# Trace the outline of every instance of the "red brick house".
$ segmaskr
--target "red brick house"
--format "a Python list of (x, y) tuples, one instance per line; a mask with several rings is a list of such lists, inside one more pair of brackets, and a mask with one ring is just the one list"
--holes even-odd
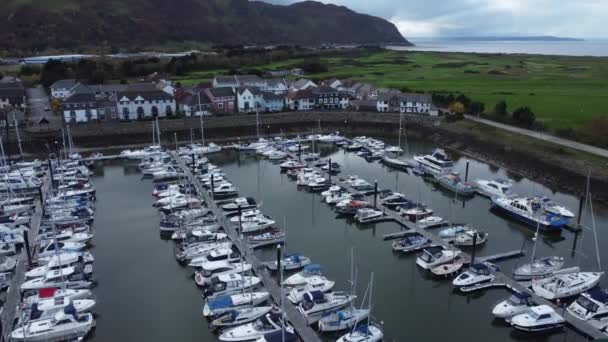
[(211, 109), (214, 113), (223, 114), (234, 113), (236, 105), (236, 97), (232, 88), (230, 87), (223, 87), (221, 88), (215, 88), (205, 89), (205, 92), (211, 103)]

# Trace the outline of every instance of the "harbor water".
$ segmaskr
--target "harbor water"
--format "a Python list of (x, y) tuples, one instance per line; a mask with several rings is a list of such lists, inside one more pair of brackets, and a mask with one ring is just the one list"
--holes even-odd
[[(510, 294), (507, 290), (495, 289), (462, 295), (453, 289), (449, 280), (432, 278), (415, 265), (416, 255), (403, 255), (392, 252), (390, 241), (383, 241), (382, 235), (400, 230), (393, 222), (363, 225), (338, 217), (329, 206), (321, 202), (320, 195), (301, 190), (271, 161), (228, 151), (210, 157), (210, 161), (223, 169), (226, 175), (239, 189), (240, 195), (256, 197), (264, 213), (272, 216), (287, 232), (286, 252), (300, 252), (322, 265), (325, 275), (336, 282), (335, 290), (350, 290), (350, 253), (354, 249), (359, 306), (370, 276), (374, 271), (373, 318), (382, 326), (386, 341), (475, 341), (481, 339), (495, 341), (529, 340), (542, 341), (582, 341), (587, 339), (568, 328), (544, 335), (529, 335), (516, 332), (504, 322), (492, 319), (491, 310), (496, 303)], [(173, 242), (160, 239), (158, 226), (159, 216), (152, 204), (152, 181), (141, 176), (135, 163), (124, 161), (109, 161), (96, 165), (93, 181), (97, 188), (94, 255), (97, 281), (97, 326), (92, 341), (216, 341), (202, 315), (203, 298), (192, 280), (192, 269), (180, 266), (174, 259)], [(534, 230), (493, 213), (489, 199), (479, 196), (464, 201), (413, 174), (389, 169), (377, 162), (369, 163), (362, 158), (329, 145), (323, 145), (320, 152), (342, 166), (340, 177), (354, 173), (372, 182), (377, 179), (380, 189), (391, 189), (405, 194), (408, 198), (425, 203), (435, 210), (435, 214), (455, 222), (468, 223), (489, 233), (488, 242), (476, 252), (480, 256), (526, 248), (526, 256), (496, 263), (508, 275), (516, 265), (530, 261), (533, 242)], [(578, 234), (565, 230), (558, 234), (538, 236), (535, 256), (561, 255), (567, 259), (565, 267), (580, 266), (582, 270), (593, 271), (598, 269), (593, 231), (587, 229)], [(578, 199), (568, 194), (554, 193), (537, 183), (475, 160), (470, 160), (469, 179), (511, 178), (514, 182), (514, 192), (523, 195), (546, 195), (576, 212)], [(594, 206), (600, 248), (608, 241), (604, 228), (608, 222), (608, 212), (598, 204)], [(404, 157), (431, 152), (435, 146), (424, 142), (411, 143)], [(457, 161), (455, 169), (464, 177), (467, 158), (452, 155)], [(265, 260), (271, 260), (276, 252), (272, 248), (256, 252)], [(589, 215), (585, 215), (583, 222), (591, 226)], [(323, 340), (332, 341), (338, 337), (330, 335)], [(601, 249), (600, 256), (606, 258), (608, 253)]]

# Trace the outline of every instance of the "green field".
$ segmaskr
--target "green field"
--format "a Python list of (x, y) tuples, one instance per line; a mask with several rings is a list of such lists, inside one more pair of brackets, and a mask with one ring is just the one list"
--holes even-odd
[[(512, 110), (519, 106), (530, 106), (537, 116), (541, 120), (550, 128), (580, 127), (592, 117), (602, 115), (608, 115), (608, 58), (523, 55), (479, 54), (387, 51), (367, 54), (357, 58), (341, 57), (333, 57), (321, 58), (330, 67), (326, 73), (307, 75), (315, 79), (338, 78), (350, 78), (371, 83), (379, 87), (404, 88), (415, 90), (463, 93), (474, 100), (483, 102), (488, 110), (493, 108), (496, 102), (503, 100), (507, 101), (508, 109)], [(205, 72), (192, 74), (178, 79), (187, 84), (211, 78), (215, 72)], [(292, 60), (258, 67), (263, 70), (298, 66), (302, 60)]]

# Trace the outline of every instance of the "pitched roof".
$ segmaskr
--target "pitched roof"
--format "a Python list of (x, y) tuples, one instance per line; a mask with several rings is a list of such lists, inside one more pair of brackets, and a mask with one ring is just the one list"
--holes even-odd
[(237, 88), (236, 91), (239, 95), (244, 93), (247, 89), (253, 95), (261, 95), (262, 93), (260, 89), (256, 87), (239, 87), (241, 88)]
[(315, 83), (310, 80), (305, 78), (300, 78), (302, 79), (299, 79), (292, 84), (293, 86), (294, 87), (299, 89), (305, 86), (308, 82), (312, 82), (313, 84)]
[[(204, 91), (199, 91), (201, 92), (195, 92), (184, 97), (180, 102), (181, 103), (191, 106), (197, 106), (199, 103), (199, 99), (201, 105), (203, 105), (211, 103), (211, 102), (207, 95)], [(200, 95), (200, 100), (199, 98), (199, 93)]]
[(54, 83), (50, 88), (53, 89), (61, 88), (62, 89), (70, 89), (78, 82), (74, 79), (62, 79), (64, 80), (59, 80)]
[(310, 99), (314, 97), (312, 91), (308, 89), (304, 90), (301, 90), (289, 93), (287, 97), (293, 100), (308, 99)]
[(63, 103), (76, 103), (91, 102), (95, 102), (96, 98), (94, 94), (92, 93), (87, 93), (83, 92), (81, 93), (75, 93), (63, 100)]
[(215, 97), (230, 97), (235, 96), (231, 87), (219, 87), (217, 88), (210, 88), (208, 91)]
[(250, 84), (255, 83), (261, 83), (265, 82), (265, 80), (255, 75), (237, 75), (236, 77), (240, 84), (242, 85), (248, 83)]
[(229, 76), (215, 76), (215, 78), (214, 79), (217, 84), (223, 84), (236, 85), (239, 83), (238, 82), (235, 76), (233, 75)]
[(269, 89), (270, 88), (275, 88), (282, 84), (282, 85), (287, 86), (287, 85), (284, 79), (268, 79), (267, 81)]
[(311, 91), (315, 94), (323, 94), (338, 93), (338, 90), (335, 89), (331, 87), (327, 86), (323, 85), (325, 86), (321, 86), (314, 89)]
[(400, 95), (401, 102), (402, 101), (417, 102), (428, 103), (432, 103), (432, 96), (429, 94), (409, 93), (405, 93)]
[(284, 98), (284, 96), (282, 95), (278, 95), (272, 92), (264, 92), (263, 95), (264, 100), (268, 101), (272, 100), (277, 101), (281, 100), (281, 102)]
[(153, 100), (174, 100), (173, 96), (170, 95), (163, 91), (154, 88), (151, 90), (140, 90), (128, 88), (126, 91), (118, 92), (117, 96), (119, 100), (125, 97), (131, 101), (138, 97), (142, 97), (143, 99), (148, 101)]

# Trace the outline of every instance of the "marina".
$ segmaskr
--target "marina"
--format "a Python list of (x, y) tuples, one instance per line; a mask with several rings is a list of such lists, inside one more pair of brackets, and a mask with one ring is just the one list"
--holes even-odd
[[(187, 167), (188, 158), (173, 157), (183, 171), (180, 184), (193, 184), (202, 201), (215, 217), (249, 264), (277, 307), (281, 301), (281, 289), (277, 284), (277, 273), (267, 271), (266, 264), (276, 259), (276, 243), (282, 243), (285, 254), (301, 252), (323, 267), (323, 274), (336, 282), (336, 291), (349, 289), (349, 251), (354, 248), (358, 276), (357, 287), (365, 290), (366, 274), (376, 273), (374, 285), (382, 295), (375, 294), (373, 317), (389, 341), (416, 338), (441, 339), (442, 332), (426, 333), (413, 328), (405, 330), (398, 328), (405, 320), (401, 315), (393, 315), (389, 306), (382, 305), (394, 297), (425, 310), (430, 299), (438, 307), (448, 307), (442, 318), (466, 326), (469, 322), (457, 312), (465, 312), (473, 319), (487, 321), (491, 316), (492, 303), (512, 291), (527, 291), (528, 283), (514, 282), (508, 275), (510, 269), (530, 257), (532, 230), (524, 227), (496, 230), (493, 226), (511, 227), (512, 223), (490, 212), (481, 214), (475, 206), (488, 206), (489, 200), (479, 197), (454, 201), (453, 196), (407, 171), (392, 171), (376, 161), (370, 162), (350, 152), (344, 152), (329, 143), (318, 148), (322, 158), (329, 158), (341, 166), (341, 174), (323, 174), (329, 181), (362, 196), (372, 204), (374, 200), (373, 181), (378, 180), (378, 195), (389, 189), (402, 192), (408, 197), (424, 203), (449, 222), (466, 222), (486, 229), (490, 233), (488, 242), (478, 248), (474, 262), (496, 261), (504, 273), (498, 273), (493, 282), (455, 290), (450, 287), (450, 280), (438, 278), (416, 268), (413, 256), (399, 255), (391, 251), (390, 242), (412, 233), (429, 239), (433, 245), (455, 248), (436, 236), (441, 228), (419, 227), (395, 211), (387, 208), (381, 209), (382, 215), (363, 224), (335, 213), (322, 199), (319, 191), (303, 191), (279, 169), (278, 162), (230, 149), (207, 157), (222, 169), (225, 179), (234, 181), (239, 196), (250, 196), (256, 200), (261, 211), (270, 215), (285, 234), (281, 239), (268, 241), (256, 246), (239, 237), (238, 227), (221, 208), (227, 199), (212, 200), (210, 192)], [(190, 277), (191, 271), (171, 261), (172, 243), (158, 238), (158, 215), (148, 200), (152, 181), (142, 177), (135, 163), (120, 157), (108, 156), (95, 162), (93, 178), (99, 191), (98, 216), (95, 226), (103, 225), (96, 237), (102, 241), (93, 251), (98, 261), (98, 297), (107, 299), (97, 304), (98, 326), (90, 337), (95, 341), (124, 338), (155, 340), (178, 336), (183, 340), (216, 340), (207, 328), (201, 313), (203, 301), (198, 290)], [(140, 307), (151, 313), (154, 307), (173, 310), (186, 319), (175, 320), (175, 326), (161, 331), (158, 327), (111, 332), (105, 326), (119, 327), (133, 320), (126, 309), (114, 316), (115, 306), (132, 293)], [(306, 323), (303, 315), (288, 300), (284, 300), (283, 309), (290, 324), (303, 341), (335, 341), (341, 334), (319, 333)], [(591, 325), (565, 313), (569, 328), (546, 335), (550, 339), (584, 340), (586, 336), (597, 338), (602, 334)], [(487, 324), (477, 324), (484, 333), (498, 340), (518, 340), (520, 335), (508, 332), (512, 329), (494, 321)], [(563, 230), (559, 236), (544, 235), (535, 255), (546, 253), (548, 244), (577, 243), (579, 235)], [(137, 270), (133, 275), (118, 270), (117, 279), (124, 279), (119, 287), (103, 279), (112, 273), (110, 263), (115, 264), (119, 260), (127, 261), (127, 269)], [(356, 174), (372, 183), (372, 189), (353, 190), (346, 182), (346, 175)], [(172, 287), (177, 296), (149, 301), (151, 291), (165, 292)], [(123, 239), (110, 255), (106, 250), (108, 241), (114, 240), (121, 228)], [(465, 265), (471, 262), (471, 247), (464, 247), (459, 259)], [(159, 319), (134, 307), (142, 322)], [(145, 278), (152, 287), (139, 294), (133, 292)], [(548, 304), (558, 312), (562, 312), (555, 304), (533, 295), (533, 301), (538, 304)], [(121, 213), (120, 206), (125, 201), (134, 205), (132, 212)], [(143, 248), (135, 257), (122, 254), (136, 246)], [(421, 317), (406, 313), (407, 321), (415, 325)], [(487, 166), (472, 161), (471, 174)], [(397, 282), (391, 281), (391, 270), (400, 270)], [(496, 243), (501, 235), (511, 236), (510, 242)], [(461, 160), (454, 163), (457, 169), (470, 160)], [(574, 198), (564, 204), (572, 207), (578, 204)], [(457, 339), (466, 338), (467, 332), (457, 332)], [(428, 151), (429, 146), (421, 144), (410, 149), (423, 148)], [(158, 272), (166, 273), (161, 279), (153, 276)], [(297, 159), (296, 152), (288, 152), (293, 160)], [(137, 214), (136, 224), (134, 220), (125, 218)], [(363, 299), (361, 291), (356, 306)], [(598, 220), (604, 222), (600, 212)], [(321, 172), (320, 168), (308, 166)], [(424, 283), (434, 284), (428, 288)]]

